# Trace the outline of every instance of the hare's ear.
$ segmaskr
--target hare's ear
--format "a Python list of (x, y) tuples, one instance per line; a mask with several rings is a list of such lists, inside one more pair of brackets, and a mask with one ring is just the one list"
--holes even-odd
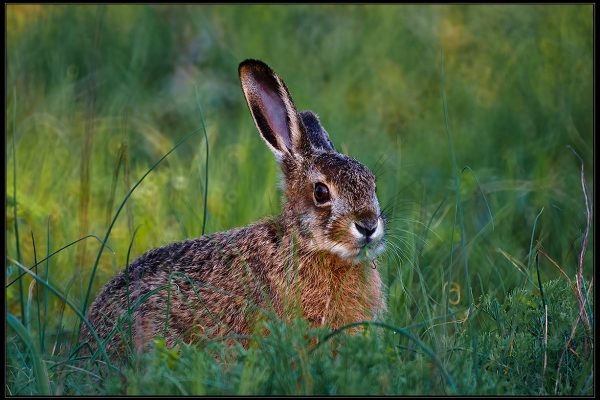
[(302, 125), (291, 97), (283, 81), (263, 62), (256, 60), (245, 60), (239, 66), (239, 75), (242, 88), (255, 123), (262, 137), (267, 143), (279, 161), (286, 155), (300, 154), (301, 133)]
[(310, 111), (300, 111), (300, 117), (304, 125), (308, 140), (313, 151), (335, 151), (334, 146), (330, 139), (328, 134), (321, 124), (317, 115)]

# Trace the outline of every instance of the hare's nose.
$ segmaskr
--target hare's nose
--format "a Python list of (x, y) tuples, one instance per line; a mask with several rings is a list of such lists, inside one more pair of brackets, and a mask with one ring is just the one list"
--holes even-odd
[(378, 223), (378, 220), (369, 220), (367, 221), (355, 222), (356, 229), (357, 229), (359, 233), (360, 233), (367, 238), (368, 238), (376, 231)]

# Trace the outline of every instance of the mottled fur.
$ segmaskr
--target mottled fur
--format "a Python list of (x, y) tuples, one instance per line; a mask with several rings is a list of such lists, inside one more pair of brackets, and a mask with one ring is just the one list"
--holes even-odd
[[(163, 336), (170, 347), (179, 340), (190, 342), (204, 335), (247, 334), (252, 333), (262, 313), (272, 311), (285, 320), (295, 308), (314, 326), (325, 325), (335, 328), (354, 321), (366, 320), (385, 310), (381, 282), (374, 257), (382, 250), (383, 222), (375, 193), (375, 177), (366, 167), (350, 157), (337, 153), (315, 114), (308, 111), (298, 113), (284, 84), (271, 69), (260, 61), (248, 60), (240, 64), (240, 79), (249, 107), (261, 136), (275, 154), (283, 173), (285, 202), (281, 216), (263, 220), (249, 226), (168, 245), (145, 253), (115, 277), (104, 287), (91, 306), (88, 317), (101, 339), (106, 340), (108, 353), (122, 352), (131, 333), (133, 349), (140, 351), (152, 337)], [(319, 204), (312, 193), (317, 182), (327, 185), (331, 198), (328, 203)], [(95, 349), (96, 343), (87, 327), (83, 325), (81, 337)]]

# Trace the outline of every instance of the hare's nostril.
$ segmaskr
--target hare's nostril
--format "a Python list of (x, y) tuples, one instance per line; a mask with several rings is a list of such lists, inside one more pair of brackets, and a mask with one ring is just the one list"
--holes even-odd
[(356, 229), (357, 229), (359, 233), (368, 238), (376, 231), (377, 227), (377, 221), (371, 222), (373, 221), (362, 221), (361, 223), (355, 222)]

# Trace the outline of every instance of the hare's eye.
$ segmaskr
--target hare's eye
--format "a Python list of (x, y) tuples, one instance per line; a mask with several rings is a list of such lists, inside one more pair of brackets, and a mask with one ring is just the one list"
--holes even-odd
[(314, 189), (314, 197), (317, 204), (323, 204), (329, 201), (330, 199), (330, 195), (329, 190), (325, 184), (320, 183), (316, 183)]

